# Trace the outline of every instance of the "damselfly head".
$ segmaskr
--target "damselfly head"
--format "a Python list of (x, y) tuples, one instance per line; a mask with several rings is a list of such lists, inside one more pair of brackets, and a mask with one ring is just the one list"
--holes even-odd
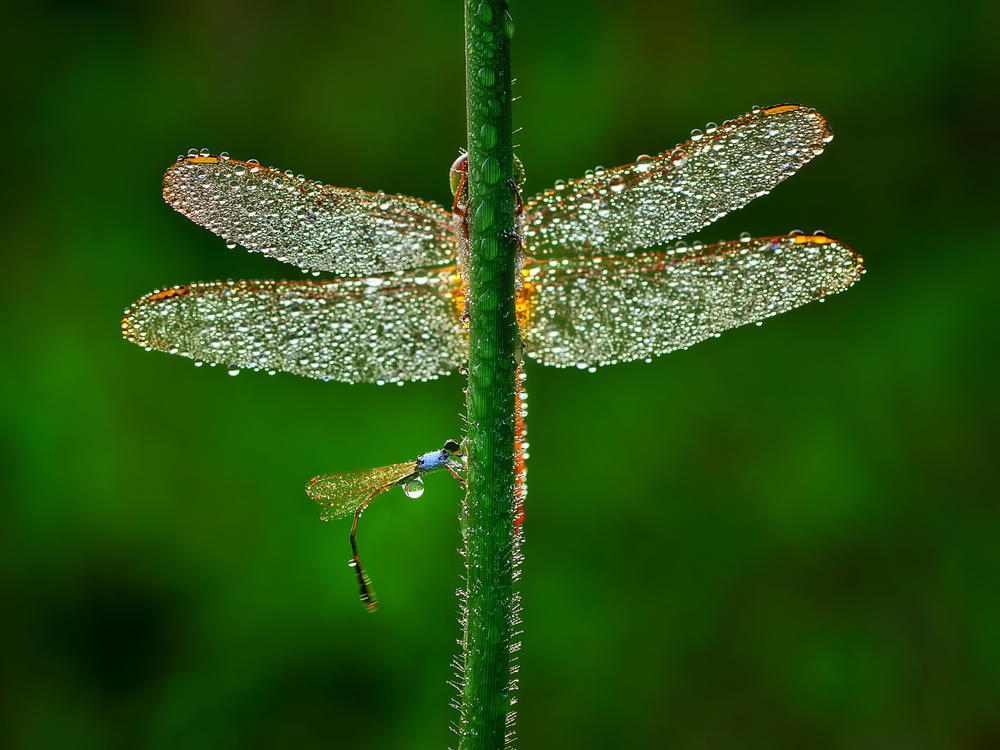
[(444, 445), (444, 450), (451, 454), (456, 454), (461, 453), (462, 448), (459, 442), (453, 439), (449, 439)]

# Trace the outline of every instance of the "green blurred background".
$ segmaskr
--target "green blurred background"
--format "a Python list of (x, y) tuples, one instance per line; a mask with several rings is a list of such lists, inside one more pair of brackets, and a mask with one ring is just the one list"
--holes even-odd
[[(837, 136), (825, 154), (787, 184), (701, 234), (707, 240), (821, 229), (858, 249), (869, 271), (850, 292), (664, 358), (584, 372), (528, 366), (530, 446), (518, 730), (520, 748), (1000, 748), (1000, 641), (996, 281), (1000, 276), (996, 126), (1000, 112), (1000, 7), (996, 2), (686, 3), (562, 1), (514, 4), (515, 119), (529, 195), (599, 164), (613, 166), (675, 145), (693, 128), (743, 114), (756, 104), (807, 103), (826, 115)], [(460, 432), (461, 377), (399, 387), (353, 386), (206, 368), (124, 343), (117, 330), (123, 308), (158, 287), (223, 278), (302, 278), (295, 268), (237, 250), (168, 209), (159, 194), (162, 171), (192, 145), (256, 159), (324, 181), (450, 202), (446, 170), (464, 142), (462, 7), (452, 2), (94, 2), (9, 5), (0, 38), (8, 179), (3, 184), (0, 404), (1, 746), (13, 748), (439, 748), (449, 745), (459, 577), (458, 488), (447, 476), (433, 476), (418, 503), (394, 491), (365, 516), (361, 544), (383, 606), (375, 616), (362, 611), (348, 566), (348, 523), (323, 524), (301, 488), (310, 475), (408, 460)]]

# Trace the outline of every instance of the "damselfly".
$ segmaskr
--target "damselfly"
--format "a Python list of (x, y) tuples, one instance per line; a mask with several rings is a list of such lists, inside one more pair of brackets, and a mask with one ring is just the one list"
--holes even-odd
[(423, 475), (445, 467), (458, 481), (465, 483), (463, 478), (458, 472), (465, 467), (458, 459), (461, 455), (461, 445), (455, 440), (448, 440), (442, 449), (421, 455), (416, 460), (362, 471), (334, 473), (315, 477), (306, 484), (306, 493), (324, 507), (321, 516), (324, 520), (345, 518), (353, 514), (354, 519), (350, 535), (353, 556), (351, 564), (355, 567), (362, 602), (369, 611), (377, 609), (377, 601), (370, 581), (361, 564), (356, 541), (356, 531), (361, 514), (377, 496), (399, 484), (409, 498), (418, 498), (423, 492)]

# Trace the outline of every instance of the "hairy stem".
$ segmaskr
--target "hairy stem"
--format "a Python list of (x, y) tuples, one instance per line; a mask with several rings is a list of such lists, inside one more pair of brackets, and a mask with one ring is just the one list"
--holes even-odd
[(515, 633), (516, 605), (514, 588), (515, 544), (515, 410), (516, 346), (519, 339), (514, 305), (517, 189), (514, 180), (511, 107), (510, 38), (513, 28), (504, 0), (465, 0), (467, 70), (469, 275), (468, 297), (470, 353), (468, 372), (468, 491), (462, 515), (467, 571), (463, 608), (464, 634), (459, 662), (461, 688), (458, 733), (461, 750), (502, 749), (512, 731), (511, 654)]

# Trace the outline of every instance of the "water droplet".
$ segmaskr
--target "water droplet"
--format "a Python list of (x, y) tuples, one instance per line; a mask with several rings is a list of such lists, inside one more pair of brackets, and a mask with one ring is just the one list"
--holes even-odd
[(418, 498), (424, 493), (424, 485), (423, 480), (419, 477), (415, 477), (404, 485), (403, 490), (407, 497), (414, 499)]
[(492, 206), (483, 202), (478, 208), (475, 215), (476, 222), (480, 231), (485, 231), (493, 226), (495, 218), (495, 213)]
[(742, 232), (739, 238), (741, 243), (749, 243), (752, 238), (750, 232)]
[(700, 129), (696, 128), (691, 131), (691, 140), (698, 141), (702, 139), (704, 134)]
[(226, 242), (226, 247), (229, 249), (234, 249), (237, 245), (236, 241), (231, 239), (227, 239)]
[(718, 125), (713, 122), (709, 122), (706, 126), (705, 132), (710, 135), (715, 133), (718, 129)]
[(498, 159), (491, 157), (484, 162), (482, 170), (483, 178), (486, 183), (491, 185), (495, 184), (499, 181), (501, 172), (500, 165)]
[(687, 156), (686, 152), (682, 150), (678, 150), (672, 155), (671, 160), (672, 165), (678, 168), (684, 166), (687, 162)]
[(228, 366), (227, 372), (231, 376), (237, 376), (240, 372), (240, 366), (232, 364)]
[(492, 148), (497, 142), (497, 130), (492, 124), (487, 123), (482, 126), (480, 133), (482, 145), (488, 149)]
[(609, 182), (609, 186), (612, 192), (617, 193), (622, 192), (625, 188), (625, 180), (619, 176), (614, 176)]

